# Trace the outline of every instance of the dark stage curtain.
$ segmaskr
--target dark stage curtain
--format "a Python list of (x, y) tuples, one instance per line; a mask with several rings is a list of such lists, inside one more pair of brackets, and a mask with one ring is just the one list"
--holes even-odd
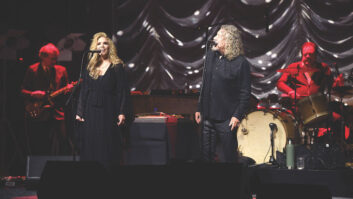
[(275, 85), (281, 74), (277, 70), (285, 67), (291, 63), (300, 60), (300, 47), (306, 41), (315, 42), (318, 46), (318, 59), (329, 64), (334, 69), (335, 63), (346, 78), (350, 75), (353, 65), (353, 1), (349, 0), (273, 0), (268, 3), (264, 0), (121, 0), (113, 3), (113, 21), (114, 27), (113, 37), (118, 49), (118, 54), (125, 60), (133, 90), (147, 91), (157, 89), (199, 89), (202, 77), (206, 38), (211, 39), (215, 34), (220, 26), (214, 24), (228, 23), (236, 25), (241, 30), (244, 41), (245, 54), (250, 63), (252, 72), (263, 74), (261, 78), (253, 78), (252, 85), (252, 92), (255, 97), (262, 98), (271, 93), (279, 93)]

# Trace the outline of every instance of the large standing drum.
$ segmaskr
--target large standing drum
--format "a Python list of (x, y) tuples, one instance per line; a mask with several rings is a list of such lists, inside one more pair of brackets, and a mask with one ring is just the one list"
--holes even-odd
[(299, 100), (297, 104), (298, 110), (301, 120), (305, 126), (311, 126), (316, 125), (324, 121), (329, 116), (328, 107), (328, 101), (325, 95), (321, 94), (322, 93), (318, 93), (306, 97)]
[(271, 155), (271, 130), (269, 126), (270, 122), (276, 124), (278, 129), (277, 132), (274, 132), (274, 154), (276, 158), (276, 151), (282, 152), (286, 145), (288, 137), (295, 140), (298, 136), (295, 135), (296, 122), (294, 117), (288, 113), (274, 110), (266, 111), (259, 110), (249, 113), (241, 122), (239, 127), (237, 131), (238, 149), (241, 155), (249, 157), (253, 159), (258, 164), (269, 162), (269, 159)]

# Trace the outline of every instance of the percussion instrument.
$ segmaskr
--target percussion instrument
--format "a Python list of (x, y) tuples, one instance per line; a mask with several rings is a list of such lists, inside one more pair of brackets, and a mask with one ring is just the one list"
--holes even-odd
[(282, 152), (286, 145), (287, 140), (290, 138), (297, 141), (298, 136), (295, 135), (295, 131), (296, 123), (295, 118), (291, 115), (287, 113), (276, 110), (258, 110), (249, 113), (241, 122), (239, 127), (237, 131), (238, 149), (241, 155), (249, 157), (253, 159), (257, 164), (269, 162), (269, 160), (271, 153), (271, 130), (269, 126), (270, 123), (274, 123), (277, 127), (277, 131), (274, 132), (274, 151), (278, 151)]
[(303, 98), (299, 100), (297, 104), (299, 116), (305, 126), (311, 126), (323, 121), (329, 116), (328, 105), (328, 101), (325, 95), (321, 94), (322, 93), (318, 93)]

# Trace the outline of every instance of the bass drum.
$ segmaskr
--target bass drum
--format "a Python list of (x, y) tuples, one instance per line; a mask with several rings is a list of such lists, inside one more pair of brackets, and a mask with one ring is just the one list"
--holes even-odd
[(286, 145), (287, 139), (292, 138), (290, 139), (296, 140), (295, 129), (296, 123), (294, 117), (288, 113), (274, 110), (266, 111), (259, 110), (250, 113), (242, 120), (239, 127), (237, 131), (238, 149), (240, 155), (252, 158), (258, 164), (264, 163), (268, 163), (271, 155), (271, 130), (269, 126), (270, 122), (276, 124), (278, 130), (274, 132), (274, 155), (276, 159), (276, 151), (282, 152)]

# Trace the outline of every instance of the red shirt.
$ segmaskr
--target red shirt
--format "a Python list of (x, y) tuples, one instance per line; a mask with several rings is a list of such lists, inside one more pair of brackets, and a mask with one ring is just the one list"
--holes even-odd
[[(68, 76), (67, 71), (65, 67), (60, 65), (54, 65), (54, 67), (50, 69), (51, 71), (50, 75), (46, 74), (43, 69), (43, 68), (39, 62), (29, 66), (29, 67), (25, 75), (24, 80), (22, 86), (22, 93), (25, 97), (27, 99), (31, 100), (30, 92), (38, 90), (47, 91), (55, 91), (67, 85), (68, 83)], [(55, 104), (53, 118), (57, 120), (64, 120), (64, 111), (61, 105)]]
[[(324, 89), (325, 85), (332, 84), (332, 80), (331, 71), (328, 65), (324, 63), (317, 63), (317, 67), (319, 71), (309, 73), (305, 72), (293, 73), (283, 73), (279, 80), (278, 79), (277, 85), (278, 89), (286, 94), (292, 91), (296, 88), (296, 92), (301, 96), (300, 98), (314, 94), (315, 94)], [(296, 62), (289, 65), (288, 68), (292, 68), (294, 69), (298, 67), (298, 65), (300, 69), (302, 67), (301, 60), (300, 62)]]

